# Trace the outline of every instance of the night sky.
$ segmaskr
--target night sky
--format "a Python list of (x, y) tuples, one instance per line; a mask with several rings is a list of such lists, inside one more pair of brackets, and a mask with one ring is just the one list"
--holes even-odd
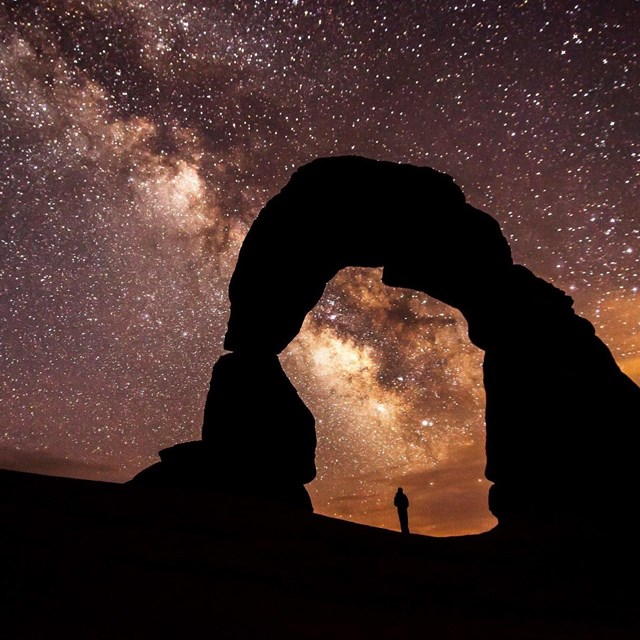
[[(263, 205), (282, 188), (296, 167), (319, 156), (353, 154), (430, 166), (453, 176), (472, 204), (494, 215), (511, 244), (515, 260), (572, 295), (578, 312), (591, 320), (625, 372), (640, 382), (640, 3), (631, 0), (564, 2), (298, 0), (178, 2), (170, 0), (3, 1), (0, 14), (0, 467), (123, 482), (157, 459), (157, 450), (199, 437), (211, 367), (220, 354), (229, 310), (227, 288), (243, 236)], [(349, 269), (338, 274), (281, 361), (317, 419), (319, 476), (309, 487), (317, 512), (397, 529), (392, 499), (398, 485), (410, 496), (412, 530), (437, 535), (482, 531), (492, 526), (484, 475), (484, 394), (481, 377), (482, 352), (469, 343), (464, 320), (456, 311), (423, 295), (381, 285), (379, 270)]]

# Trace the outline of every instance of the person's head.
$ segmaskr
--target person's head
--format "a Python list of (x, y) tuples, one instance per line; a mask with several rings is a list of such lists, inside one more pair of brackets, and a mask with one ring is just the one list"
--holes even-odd
[(397, 491), (399, 492), (397, 493), (403, 493), (403, 488), (401, 487), (399, 487)]

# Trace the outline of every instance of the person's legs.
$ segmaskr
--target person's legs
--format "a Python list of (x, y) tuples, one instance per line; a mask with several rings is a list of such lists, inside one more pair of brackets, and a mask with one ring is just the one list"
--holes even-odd
[(410, 533), (409, 529), (408, 520), (408, 511), (403, 509), (399, 509), (398, 512), (400, 523), (402, 533)]

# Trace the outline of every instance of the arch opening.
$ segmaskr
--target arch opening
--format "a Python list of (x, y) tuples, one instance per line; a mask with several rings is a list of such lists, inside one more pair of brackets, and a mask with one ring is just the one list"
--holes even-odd
[(381, 283), (381, 269), (349, 267), (341, 271), (328, 284), (320, 301), (307, 316), (299, 333), (281, 355), (282, 366), (316, 419), (317, 446), (316, 457), (317, 478), (307, 486), (316, 512), (386, 528), (397, 528), (397, 517), (391, 501), (398, 485), (404, 487), (411, 499), (411, 531), (432, 535), (453, 535), (486, 531), (496, 524), (487, 507), (488, 482), (484, 477), (484, 389), (482, 383), (482, 352), (469, 341), (465, 319), (456, 310), (419, 292), (389, 287)]

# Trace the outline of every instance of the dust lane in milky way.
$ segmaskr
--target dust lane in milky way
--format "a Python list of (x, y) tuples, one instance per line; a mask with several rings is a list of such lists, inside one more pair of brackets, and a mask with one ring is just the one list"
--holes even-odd
[[(294, 0), (274, 2), (73, 1), (4, 3), (0, 11), (0, 147), (4, 171), (0, 173), (0, 369), (1, 373), (0, 466), (123, 481), (154, 460), (158, 449), (198, 437), (211, 366), (220, 353), (228, 312), (226, 290), (244, 234), (264, 203), (284, 185), (294, 168), (320, 155), (354, 154), (431, 166), (454, 176), (470, 202), (496, 216), (512, 245), (515, 259), (573, 295), (578, 311), (591, 320), (626, 372), (640, 382), (639, 226), (640, 102), (639, 8), (637, 2), (378, 2), (375, 12), (362, 3)], [(481, 352), (469, 343), (463, 319), (453, 310), (416, 293), (383, 287), (377, 270), (348, 269), (338, 275), (281, 359), (317, 419), (319, 478), (310, 486), (317, 511), (383, 526), (396, 526), (392, 496), (401, 484), (412, 499), (412, 530), (439, 535), (484, 530), (494, 522), (486, 508)]]

